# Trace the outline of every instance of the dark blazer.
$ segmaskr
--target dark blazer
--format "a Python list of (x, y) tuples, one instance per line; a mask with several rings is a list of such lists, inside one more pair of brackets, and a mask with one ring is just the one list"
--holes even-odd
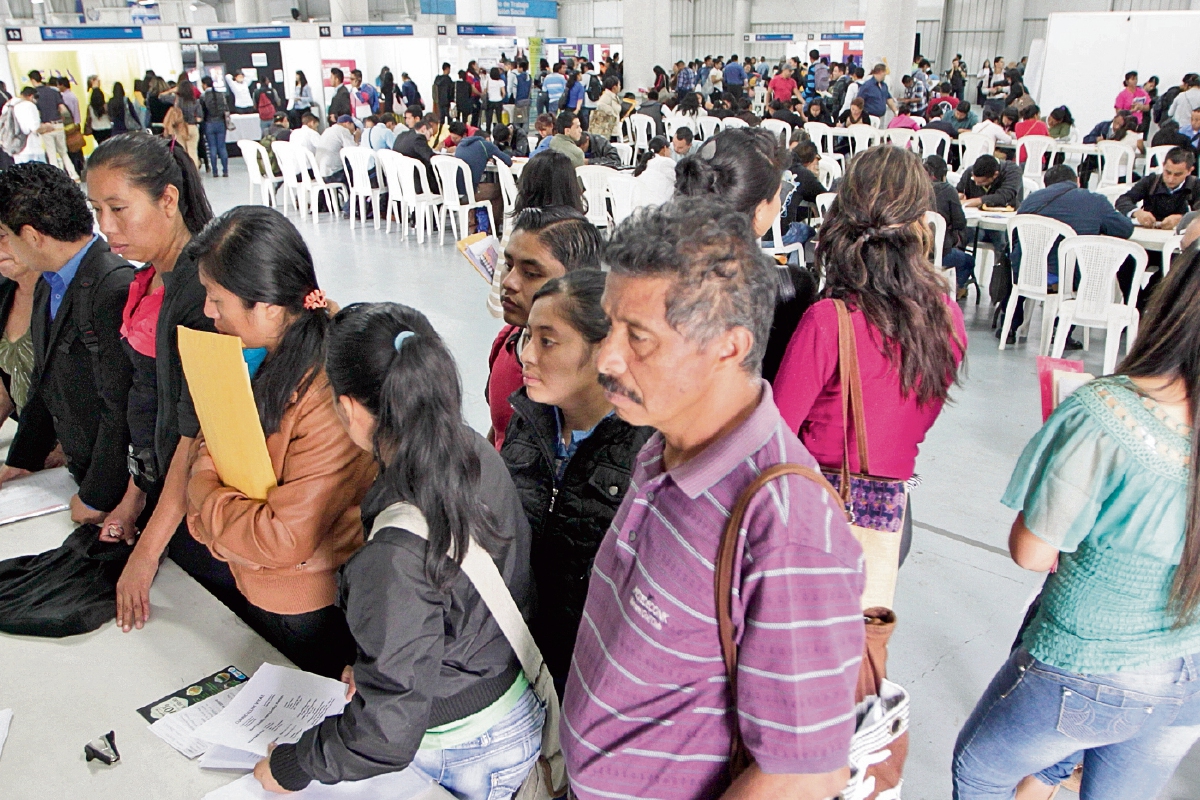
[[(128, 483), (126, 456), (129, 442), (127, 398), (132, 378), (132, 364), (121, 348), (120, 326), (134, 269), (125, 260), (111, 253), (103, 239), (92, 242), (67, 290), (53, 323), (49, 320), (50, 285), (43, 279), (36, 286), (31, 327), (35, 358), (33, 388), (7, 458), (8, 465), (34, 471), (41, 469), (56, 441), (62, 445), (71, 473), (80, 484), (79, 497), (89, 507), (106, 512), (112, 510), (123, 496)], [(76, 306), (80, 293), (91, 287), (92, 333), (80, 329), (84, 317)]]
[(1137, 182), (1124, 194), (1119, 197), (1115, 204), (1116, 210), (1124, 214), (1130, 214), (1141, 202), (1142, 209), (1151, 213), (1159, 221), (1176, 214), (1185, 214), (1192, 210), (1200, 210), (1200, 180), (1193, 175), (1188, 175), (1184, 180), (1184, 184), (1173, 193), (1168, 189), (1158, 174), (1152, 174), (1144, 177)]
[(580, 443), (558, 482), (555, 478), (557, 428), (554, 407), (531, 401), (523, 387), (509, 397), (514, 413), (508, 425), (500, 454), (511, 475), (532, 530), (531, 566), (538, 594), (542, 599), (530, 628), (555, 679), (566, 679), (587, 594), (592, 564), (599, 546), (628, 489), (635, 456), (653, 432), (650, 428), (632, 426), (613, 415), (602, 420), (588, 438)]
[(328, 111), (329, 115), (336, 121), (339, 116), (352, 114), (352, 105), (349, 91), (345, 85), (341, 85), (336, 91), (331, 100)]
[(427, 187), (436, 194), (439, 190), (437, 178), (431, 160), (434, 153), (424, 136), (412, 129), (398, 134), (391, 149), (402, 155), (417, 159), (425, 165), (427, 180)]
[(935, 210), (945, 218), (947, 225), (946, 235), (944, 245), (946, 249), (963, 247), (966, 239), (965, 233), (967, 228), (966, 219), (957, 190), (946, 181), (938, 181), (933, 184)]

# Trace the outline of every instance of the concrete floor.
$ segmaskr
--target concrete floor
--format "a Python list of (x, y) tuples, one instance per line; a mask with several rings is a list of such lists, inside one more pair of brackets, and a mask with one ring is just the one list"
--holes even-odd
[[(1006, 541), (1013, 514), (998, 502), (1020, 451), (1041, 423), (1035, 365), (1036, 341), (999, 353), (991, 333), (986, 305), (976, 306), (973, 297), (965, 312), (971, 340), (964, 379), (923, 446), (917, 467), (924, 484), (913, 492), (915, 523), (913, 549), (900, 577), (896, 606), (899, 622), (890, 653), (891, 677), (908, 688), (912, 696), (911, 743), (903, 796), (916, 800), (943, 800), (950, 797), (949, 764), (955, 736), (985, 686), (1005, 658), (1027, 604), (1042, 579), (1015, 566), (1007, 555)], [(397, 301), (421, 309), (445, 338), (456, 358), (464, 386), (466, 419), (481, 432), (489, 425), (484, 393), (489, 348), (501, 323), (488, 315), (484, 303), (489, 288), (451, 243), (403, 241), (398, 234), (332, 220), (327, 213), (318, 225), (306, 220), (299, 225), (312, 250), (323, 289), (340, 305), (361, 301)], [(248, 200), (246, 172), (238, 159), (229, 179), (205, 179), (210, 198), (217, 213)], [(1200, 799), (1200, 750), (1192, 751), (1161, 798), (1168, 800)], [(1099, 373), (1103, 341), (1093, 341), (1091, 353), (1082, 354), (1089, 372)]]

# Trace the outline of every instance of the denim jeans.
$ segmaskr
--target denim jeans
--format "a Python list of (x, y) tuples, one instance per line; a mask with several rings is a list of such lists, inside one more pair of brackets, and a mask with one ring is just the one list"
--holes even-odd
[(478, 738), (451, 748), (418, 751), (412, 762), (412, 767), (428, 776), (461, 800), (509, 800), (519, 788), (540, 754), (542, 727), (546, 711), (531, 688), (527, 688), (510, 712)]
[(973, 256), (957, 248), (951, 248), (943, 252), (943, 266), (956, 269), (956, 286), (960, 289), (966, 286), (974, 271), (975, 261)]
[(210, 169), (215, 177), (218, 173), (218, 156), (223, 174), (228, 175), (228, 155), (226, 145), (226, 128), (224, 120), (207, 121), (203, 125), (203, 131), (205, 136)]
[(1073, 673), (1039, 662), (1022, 648), (1015, 650), (984, 693), (958, 736), (953, 759), (954, 800), (1010, 800), (1019, 781), (1032, 774), (1048, 785), (1061, 780), (1082, 757), (1084, 768), (1080, 800), (1139, 800), (1156, 797), (1200, 734), (1200, 653), (1119, 673), (1087, 675)]

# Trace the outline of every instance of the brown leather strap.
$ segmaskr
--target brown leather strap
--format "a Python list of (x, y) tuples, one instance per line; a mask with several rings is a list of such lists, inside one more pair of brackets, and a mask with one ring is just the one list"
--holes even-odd
[(839, 381), (841, 386), (843, 439), (842, 495), (847, 501), (849, 496), (849, 430), (852, 423), (855, 432), (860, 474), (870, 474), (863, 392), (857, 353), (856, 338), (850, 313), (842, 299), (833, 300), (838, 315)]
[(839, 507), (844, 507), (843, 500), (820, 472), (799, 464), (783, 463), (766, 469), (742, 492), (730, 514), (723, 532), (715, 566), (715, 595), (719, 635), (730, 694), (730, 701), (735, 711), (734, 728), (730, 754), (730, 770), (735, 779), (751, 762), (744, 745), (736, 715), (737, 694), (738, 646), (734, 637), (734, 625), (732, 621), (733, 579), (739, 534), (748, 507), (756, 494), (768, 483), (783, 475), (796, 474), (813, 481), (823, 488)]

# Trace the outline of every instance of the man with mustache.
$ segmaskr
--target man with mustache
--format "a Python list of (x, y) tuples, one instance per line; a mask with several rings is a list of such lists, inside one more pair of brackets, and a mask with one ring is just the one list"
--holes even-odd
[[(736, 698), (730, 695), (718, 632), (714, 571), (722, 530), (737, 499), (762, 471), (780, 463), (817, 464), (785, 423), (760, 372), (774, 306), (775, 278), (745, 215), (692, 199), (639, 213), (621, 225), (606, 245), (604, 260), (610, 269), (603, 304), (612, 324), (596, 358), (601, 382), (622, 420), (658, 429), (637, 456), (628, 492), (596, 555), (563, 705), (562, 741), (573, 792), (581, 800), (622, 797), (698, 800), (702, 798), (829, 798), (845, 788), (850, 740), (855, 728), (854, 693), (863, 646), (861, 550), (848, 528), (840, 505), (813, 481), (789, 473), (770, 482), (749, 502), (733, 574), (732, 617), (740, 650)], [(730, 774), (731, 724), (737, 724), (755, 763), (734, 781)]]
[(599, 269), (600, 236), (598, 230), (577, 209), (563, 206), (524, 209), (513, 222), (513, 231), (505, 251), (505, 274), (501, 289), (501, 302), (505, 324), (493, 343), (489, 357), (489, 377), (485, 393), (489, 405), (492, 425), (488, 438), (500, 451), (513, 411), (509, 397), (523, 386), (522, 369), (517, 351), (517, 344), (526, 326), (534, 295), (547, 281), (578, 269)]

